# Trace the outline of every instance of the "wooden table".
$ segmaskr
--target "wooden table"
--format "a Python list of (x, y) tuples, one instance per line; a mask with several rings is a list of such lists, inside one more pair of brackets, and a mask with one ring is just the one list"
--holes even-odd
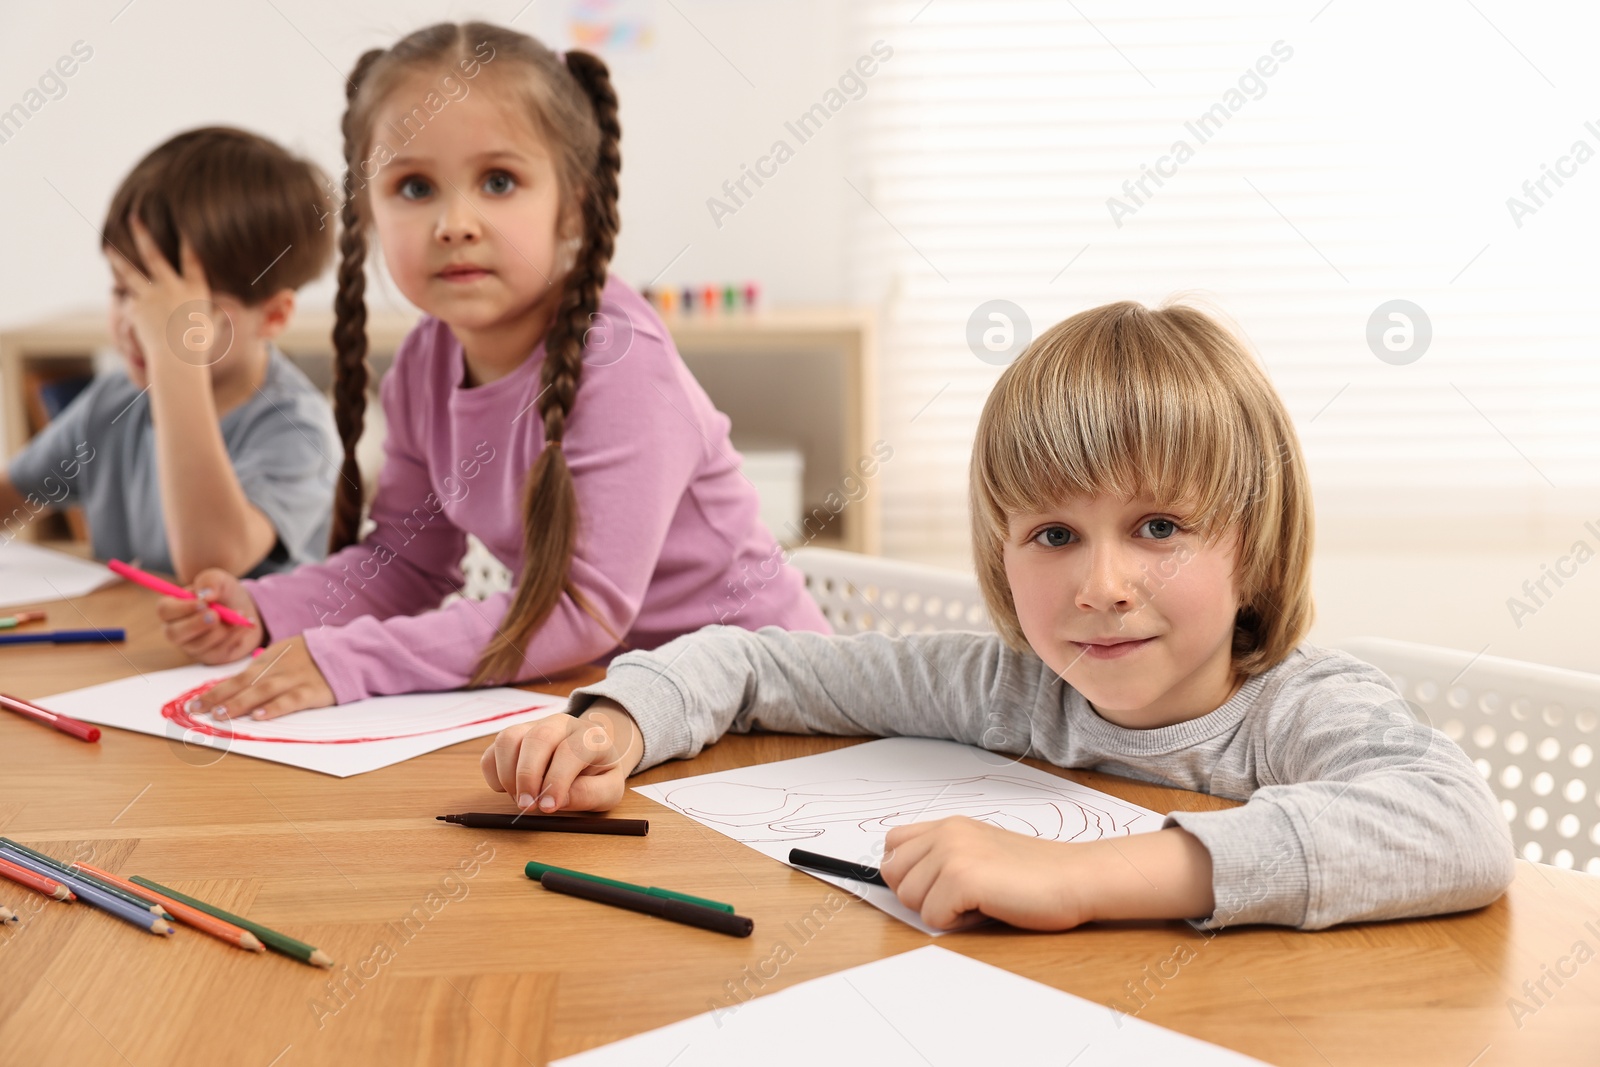
[[(24, 908), (25, 922), (0, 934), (0, 1063), (129, 1065), (538, 1064), (742, 999), (930, 943), (918, 932), (855, 900), (836, 910), (836, 890), (632, 794), (616, 813), (652, 819), (647, 839), (604, 839), (474, 831), (433, 822), (439, 812), (507, 808), (481, 781), (476, 761), (486, 742), (469, 742), (347, 781), (111, 729), (92, 746), (10, 715), (0, 715), (0, 832), (48, 851), (161, 881), (318, 944), (340, 963), (331, 974), (273, 954), (249, 955), (187, 929), (159, 940), (82, 905), (45, 904), (21, 889), (0, 884), (0, 901)], [(995, 925), (938, 939), (938, 944), (1142, 1018), (1279, 1064), (1595, 1064), (1600, 1054), (1600, 914), (1600, 879), (1520, 862), (1516, 882), (1503, 900), (1472, 914), (1308, 932), (1245, 927), (1208, 937), (1181, 923), (1118, 924), (1041, 936)], [(153, 594), (124, 585), (52, 608), (52, 625), (127, 625), (127, 645), (0, 651), (0, 688), (30, 697), (181, 663), (150, 627)], [(524, 877), (521, 864), (531, 858), (731, 901), (757, 921), (754, 937), (738, 940), (539, 891)], [(641, 783), (829, 750), (852, 740), (765, 736), (728, 738), (697, 758), (642, 774)], [(1218, 808), (1227, 802), (1083, 771), (1063, 775), (1157, 810)], [(1542, 980), (1550, 994), (1535, 1005), (1521, 987)], [(769, 963), (779, 940), (793, 953), (776, 973)], [(1534, 1010), (1516, 1019), (1510, 997)]]

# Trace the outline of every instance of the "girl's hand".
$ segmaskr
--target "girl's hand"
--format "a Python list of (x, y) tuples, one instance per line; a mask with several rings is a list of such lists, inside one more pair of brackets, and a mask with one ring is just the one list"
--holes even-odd
[[(193, 659), (204, 664), (218, 664), (236, 661), (262, 645), (265, 636), (257, 606), (239, 580), (226, 570), (213, 568), (200, 571), (191, 587), (199, 599), (193, 600), (165, 597), (158, 603), (157, 612), (164, 624), (165, 637)], [(223, 622), (209, 606), (207, 601), (215, 601), (251, 619), (255, 626), (241, 627)]]
[(642, 757), (643, 739), (633, 718), (613, 701), (599, 700), (580, 717), (561, 714), (504, 729), (485, 751), (479, 764), (490, 789), (510, 794), (524, 811), (537, 806), (539, 811), (575, 810), (596, 811), (612, 809), (624, 797), (626, 779)]
[(336, 703), (331, 689), (309, 653), (303, 635), (297, 635), (270, 646), (240, 673), (217, 684), (202, 694), (191, 699), (184, 709), (192, 714), (209, 714), (222, 719), (242, 718), (271, 719), (297, 711), (330, 706)]
[(886, 859), (879, 870), (903, 903), (919, 912), (925, 923), (940, 929), (949, 928), (973, 911), (1019, 927), (1040, 930), (1066, 930), (1092, 919), (1088, 888), (1098, 875), (1090, 845), (1049, 841), (1005, 830), (962, 816), (895, 827), (886, 838)]

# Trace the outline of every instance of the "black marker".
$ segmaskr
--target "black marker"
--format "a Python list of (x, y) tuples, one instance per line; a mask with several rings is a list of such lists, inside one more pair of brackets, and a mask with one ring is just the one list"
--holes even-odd
[(753, 930), (753, 919), (712, 908), (677, 900), (667, 899), (628, 889), (596, 882), (547, 870), (538, 880), (545, 889), (593, 901), (627, 909), (737, 937), (748, 937)]
[(472, 828), (637, 836), (645, 836), (648, 831), (648, 820), (566, 815), (483, 813), (464, 813), (436, 816), (437, 820)]
[(793, 865), (845, 877), (866, 883), (888, 887), (878, 868), (857, 864), (796, 848), (790, 850), (789, 863)]

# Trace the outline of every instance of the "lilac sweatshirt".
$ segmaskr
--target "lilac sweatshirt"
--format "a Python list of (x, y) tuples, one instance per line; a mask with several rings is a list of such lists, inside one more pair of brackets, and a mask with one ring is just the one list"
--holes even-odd
[[(388, 423), (385, 458), (370, 516), (376, 527), (358, 545), (290, 572), (246, 583), (273, 641), (301, 633), (339, 704), (378, 695), (463, 687), (510, 605), (510, 593), (438, 606), (464, 583), (460, 565), (470, 531), (517, 577), (523, 566), (522, 502), (526, 473), (542, 447), (543, 431), (536, 407), (544, 343), (511, 375), (465, 389), (463, 350), (446, 324), (427, 316), (406, 337), (379, 389)], [(828, 625), (758, 515), (758, 497), (729, 441), (729, 423), (689, 373), (654, 310), (628, 286), (613, 278), (605, 286), (600, 313), (632, 327), (633, 336), (622, 357), (585, 363), (563, 447), (576, 484), (580, 525), (569, 577), (601, 619), (633, 649), (648, 649), (712, 623), (828, 632)], [(611, 656), (619, 647), (606, 629), (565, 594), (529, 643), (521, 680), (536, 679)]]

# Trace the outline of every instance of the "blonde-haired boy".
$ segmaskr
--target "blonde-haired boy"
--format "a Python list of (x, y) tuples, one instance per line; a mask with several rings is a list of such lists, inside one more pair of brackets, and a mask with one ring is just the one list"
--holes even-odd
[(1195, 309), (1119, 303), (1078, 314), (1047, 331), (1001, 376), (986, 405), (973, 450), (970, 491), (978, 579), (999, 633), (831, 636), (715, 627), (614, 660), (604, 681), (573, 693), (570, 715), (502, 731), (481, 762), (488, 784), (542, 810), (612, 807), (621, 797), (627, 775), (670, 758), (692, 756), (727, 730), (936, 737), (1247, 801), (1227, 811), (1170, 813), (1160, 832), (1085, 843), (1046, 842), (962, 817), (902, 826), (890, 831), (882, 874), (903, 901), (932, 926), (950, 927), (971, 911), (1033, 929), (1066, 929), (1094, 919), (1194, 919), (1211, 928), (1258, 921), (1314, 929), (1342, 922), (1434, 914), (1481, 906), (1499, 897), (1514, 876), (1509, 832), (1484, 781), (1457, 744), (1413, 718), (1390, 679), (1364, 661), (1303, 642), (1312, 614), (1309, 581), (1312, 515), (1304, 467), (1288, 415), (1258, 365), (1229, 332)]

